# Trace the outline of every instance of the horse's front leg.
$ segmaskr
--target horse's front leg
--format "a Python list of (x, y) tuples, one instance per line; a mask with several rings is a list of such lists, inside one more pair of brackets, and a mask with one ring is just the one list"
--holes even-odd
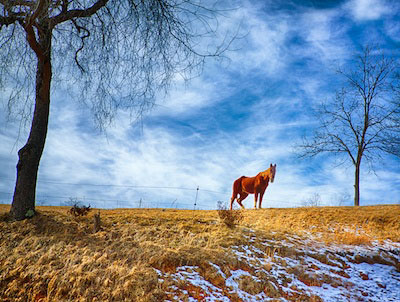
[(254, 194), (255, 198), (254, 203), (254, 207), (256, 210), (257, 206), (257, 201), (259, 193), (256, 191)]
[(267, 187), (268, 187), (268, 183), (265, 188), (260, 192), (259, 207), (260, 210), (262, 207), (262, 205), (263, 197)]
[(263, 208), (262, 207), (263, 196), (265, 192), (266, 191), (260, 193), (259, 204), (259, 209)]

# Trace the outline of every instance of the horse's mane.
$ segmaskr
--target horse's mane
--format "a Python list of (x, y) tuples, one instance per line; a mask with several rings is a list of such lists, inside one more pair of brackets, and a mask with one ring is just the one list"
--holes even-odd
[(258, 175), (265, 176), (267, 174), (269, 177), (270, 175), (270, 168), (266, 169), (266, 170), (259, 173), (258, 174)]

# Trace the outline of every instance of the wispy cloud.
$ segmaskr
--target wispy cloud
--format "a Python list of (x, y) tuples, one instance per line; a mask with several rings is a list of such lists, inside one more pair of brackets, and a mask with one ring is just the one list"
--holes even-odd
[(351, 0), (346, 3), (344, 7), (350, 11), (354, 19), (358, 21), (367, 21), (376, 20), (380, 19), (391, 12), (390, 4), (383, 0)]
[[(229, 201), (233, 181), (242, 175), (253, 176), (269, 167), (270, 163), (277, 163), (276, 181), (267, 188), (264, 206), (298, 206), (313, 193), (319, 193), (324, 204), (338, 204), (339, 197), (353, 191), (351, 167), (336, 167), (331, 159), (324, 157), (304, 161), (297, 158), (292, 151), (293, 144), (314, 127), (315, 122), (309, 112), (314, 104), (333, 95), (335, 86), (334, 69), (349, 58), (368, 32), (364, 32), (359, 22), (370, 22), (387, 15), (387, 3), (372, 1), (353, 1), (323, 9), (296, 3), (284, 8), (273, 2), (243, 2), (238, 10), (229, 12), (231, 18), (220, 24), (220, 28), (235, 28), (240, 23), (246, 36), (235, 42), (238, 51), (228, 53), (229, 63), (211, 61), (206, 64), (203, 75), (186, 83), (177, 77), (170, 92), (163, 100), (159, 99), (153, 111), (144, 118), (142, 124), (132, 124), (128, 113), (120, 112), (113, 126), (107, 130), (106, 135), (98, 133), (88, 119), (89, 112), (78, 104), (67, 102), (61, 88), (54, 93), (48, 137), (39, 173), (38, 196), (84, 197), (100, 206), (138, 206), (138, 201), (151, 202), (153, 206), (170, 206), (191, 207), (196, 199), (197, 187), (201, 187), (196, 202), (205, 208), (215, 208), (217, 200)], [(362, 202), (393, 201), (398, 191), (389, 189), (399, 178), (400, 170), (381, 169), (375, 175), (364, 172), (361, 185)], [(15, 178), (16, 152), (10, 153), (15, 141), (16, 124), (13, 129), (7, 128), (0, 132), (0, 152), (1, 174), (10, 179)], [(397, 28), (394, 23), (387, 23), (378, 29), (395, 36)], [(12, 181), (0, 188), (12, 192)], [(244, 204), (250, 208), (254, 203), (251, 195)], [(368, 12), (366, 8), (371, 5), (377, 7), (375, 12)], [(90, 184), (102, 184), (111, 186), (90, 186)], [(153, 188), (139, 188), (135, 186), (145, 186)]]

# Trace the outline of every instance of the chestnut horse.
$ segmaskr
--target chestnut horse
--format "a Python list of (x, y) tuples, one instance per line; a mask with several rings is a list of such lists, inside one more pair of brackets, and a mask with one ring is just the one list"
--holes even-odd
[[(274, 165), (270, 164), (270, 168), (264, 171), (259, 173), (253, 177), (247, 177), (243, 176), (234, 181), (233, 188), (233, 192), (232, 197), (230, 203), (230, 210), (232, 210), (233, 203), (235, 199), (236, 199), (240, 206), (244, 209), (242, 202), (249, 194), (255, 194), (254, 208), (257, 208), (257, 200), (259, 195), (259, 208), (261, 209), (262, 202), (263, 196), (268, 185), (270, 180), (272, 184), (273, 183), (276, 171), (276, 164)], [(239, 193), (239, 198), (237, 197)]]

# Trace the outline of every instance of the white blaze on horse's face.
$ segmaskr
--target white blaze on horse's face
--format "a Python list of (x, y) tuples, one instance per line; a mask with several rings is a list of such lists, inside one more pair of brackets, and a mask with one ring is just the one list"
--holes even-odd
[(270, 180), (272, 184), (274, 181), (274, 179), (276, 171), (276, 164), (274, 165), (270, 164), (269, 172), (270, 176)]

